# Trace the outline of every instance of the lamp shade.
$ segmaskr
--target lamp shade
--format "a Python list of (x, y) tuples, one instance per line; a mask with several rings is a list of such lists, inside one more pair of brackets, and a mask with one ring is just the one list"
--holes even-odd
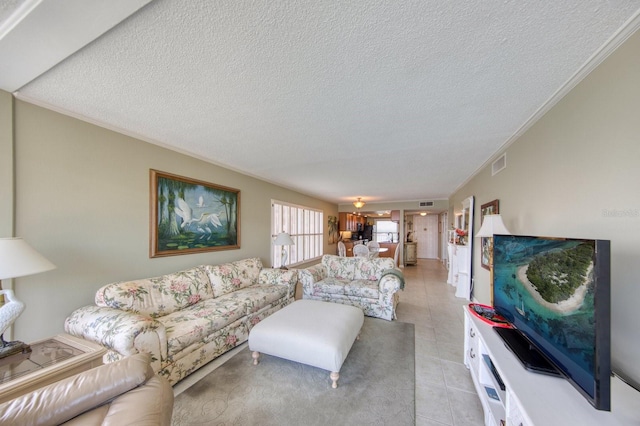
[(493, 215), (488, 215), (484, 216), (481, 228), (475, 236), (476, 237), (487, 237), (492, 238), (494, 234), (498, 234), (511, 235), (511, 234), (507, 229), (503, 222), (500, 214), (495, 214)]
[(274, 245), (287, 246), (293, 245), (295, 244), (291, 237), (288, 233), (283, 232), (278, 234), (274, 241)]
[(362, 198), (358, 197), (357, 201), (353, 202), (353, 205), (358, 209), (362, 208), (365, 204), (365, 202), (361, 201), (361, 199)]
[(19, 277), (47, 271), (56, 268), (56, 266), (40, 254), (21, 238), (0, 238), (0, 280)]

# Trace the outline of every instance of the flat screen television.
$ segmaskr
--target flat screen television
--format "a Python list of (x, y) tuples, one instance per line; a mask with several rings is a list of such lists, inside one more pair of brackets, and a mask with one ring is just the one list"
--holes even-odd
[(494, 235), (493, 284), (493, 298), (495, 311), (514, 325), (517, 335), (500, 335), (528, 369), (554, 375), (554, 368), (570, 381), (577, 390), (597, 409), (610, 411), (610, 378), (611, 374), (610, 337), (610, 241), (604, 240), (559, 238), (511, 235)]

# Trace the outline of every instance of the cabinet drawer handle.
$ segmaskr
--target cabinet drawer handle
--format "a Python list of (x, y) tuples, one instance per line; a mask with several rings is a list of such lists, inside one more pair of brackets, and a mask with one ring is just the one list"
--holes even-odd
[(470, 356), (470, 358), (474, 359), (476, 356), (474, 352), (473, 348), (470, 348), (469, 352)]
[(470, 337), (473, 338), (477, 335), (476, 334), (472, 328), (470, 328), (469, 333)]

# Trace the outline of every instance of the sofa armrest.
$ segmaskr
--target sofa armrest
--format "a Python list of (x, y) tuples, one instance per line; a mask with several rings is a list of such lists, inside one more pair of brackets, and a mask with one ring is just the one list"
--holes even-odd
[(402, 288), (402, 283), (400, 278), (394, 275), (385, 275), (380, 278), (378, 282), (379, 288), (381, 295), (384, 294), (390, 293), (392, 294), (398, 291)]
[(150, 354), (153, 371), (158, 372), (161, 367), (161, 362), (167, 359), (167, 340), (165, 328), (163, 324), (147, 316), (126, 311), (105, 307), (92, 306), (81, 307), (73, 312), (65, 321), (64, 327), (66, 332), (72, 335), (100, 344), (124, 357), (142, 352)]
[(289, 297), (294, 297), (295, 293), (295, 288), (298, 281), (298, 276), (296, 270), (288, 270), (272, 268), (264, 268), (260, 270), (258, 281), (260, 285), (281, 285), (288, 286), (289, 290), (288, 293)]
[(308, 268), (299, 270), (298, 273), (298, 280), (302, 283), (303, 291), (303, 295), (313, 295), (314, 289), (314, 284), (323, 280), (327, 277), (327, 268), (323, 264), (319, 263)]
[[(126, 424), (139, 425), (170, 426), (172, 417), (174, 401), (174, 394), (173, 389), (168, 380), (163, 377), (156, 375), (150, 379), (143, 385), (124, 394), (111, 403), (109, 411), (105, 419), (105, 423), (116, 425), (122, 425)], [(144, 406), (144, 410), (139, 409)]]
[(145, 383), (121, 395), (109, 403), (86, 412), (64, 423), (64, 426), (110, 425), (137, 425), (170, 426), (173, 412), (174, 398), (173, 389), (165, 377), (155, 375)]
[[(160, 380), (165, 380), (166, 386), (171, 389), (166, 380), (154, 375), (149, 365), (149, 356), (144, 353), (124, 359), (118, 363), (108, 364), (86, 371), (43, 387), (0, 405), (0, 424), (31, 424), (35, 425), (60, 424), (82, 414), (111, 401), (120, 396), (143, 385), (150, 379), (156, 377)], [(145, 411), (144, 404), (138, 403), (134, 410)], [(158, 396), (154, 393), (148, 399), (155, 400)], [(127, 418), (121, 423), (115, 424), (128, 424)]]

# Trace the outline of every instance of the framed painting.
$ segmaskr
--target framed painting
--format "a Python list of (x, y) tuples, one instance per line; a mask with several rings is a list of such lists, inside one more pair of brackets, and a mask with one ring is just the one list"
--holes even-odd
[(150, 169), (150, 258), (235, 249), (240, 249), (240, 191), (235, 189)]
[[(491, 240), (487, 237), (481, 237), (481, 266), (488, 270), (490, 269), (491, 259)], [(496, 199), (492, 201), (485, 204), (481, 205), (480, 211), (481, 217), (481, 226), (485, 215), (499, 214), (499, 200)]]
[(336, 243), (338, 239), (338, 217), (336, 216), (328, 216), (328, 242), (330, 245)]

